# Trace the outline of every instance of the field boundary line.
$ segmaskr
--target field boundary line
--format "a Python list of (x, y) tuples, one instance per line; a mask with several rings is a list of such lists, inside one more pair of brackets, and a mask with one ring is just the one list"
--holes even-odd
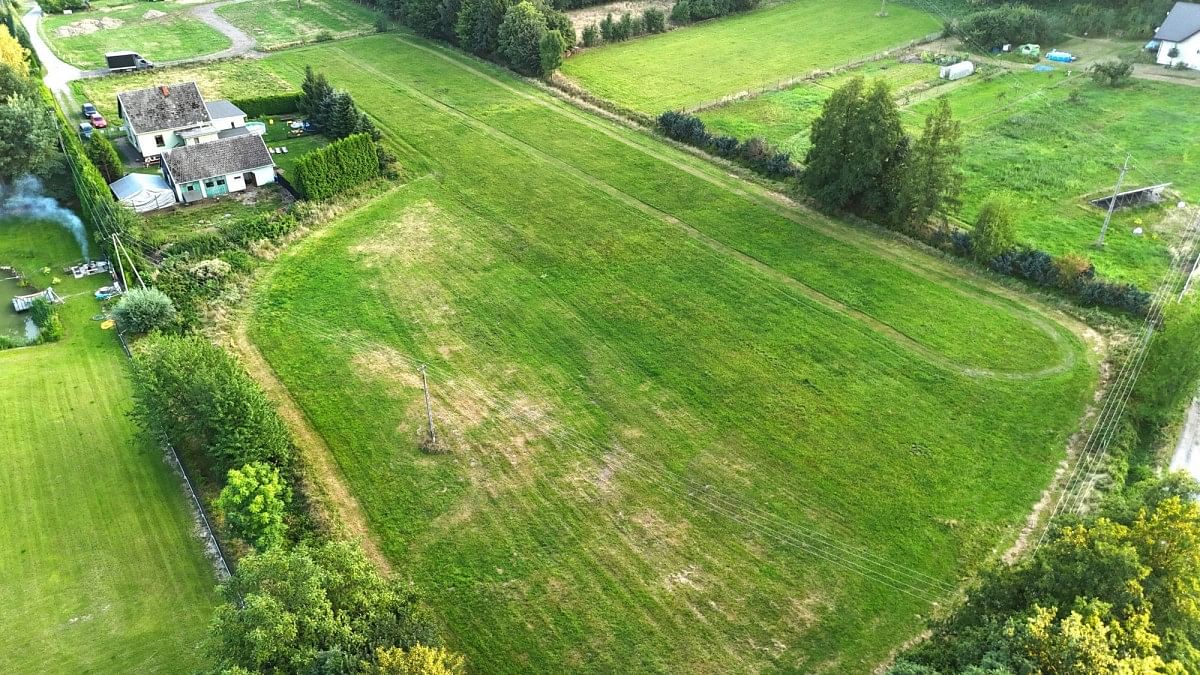
[[(1007, 371), (967, 366), (938, 353), (883, 321), (850, 307), (768, 264), (705, 233), (669, 214), (576, 167), (546, 153), (448, 104), (430, 96), (336, 47), (335, 51), (352, 63), (369, 71), (422, 100), (452, 112), (468, 123), (483, 126), (479, 130), (506, 143), (551, 163), (636, 208), (684, 228), (687, 233), (719, 252), (740, 257), (783, 282), (822, 304), (864, 321), (870, 326), (892, 334), (934, 363), (968, 377), (990, 377), (1013, 380), (1036, 379), (1069, 371), (1078, 361), (1076, 349), (1066, 341), (1063, 332), (1080, 334), (1040, 310), (1021, 305), (1008, 294), (981, 287), (977, 278), (963, 278), (944, 271), (932, 270), (886, 248), (862, 235), (848, 236), (819, 214), (812, 213), (788, 200), (784, 202), (760, 193), (769, 191), (750, 182), (753, 193), (715, 177), (696, 167), (674, 160), (618, 134), (582, 113), (564, 109), (532, 94), (521, 91), (435, 49), (398, 37), (407, 45), (433, 54), (507, 91), (580, 123), (636, 150), (760, 206), (800, 226), (889, 260), (898, 266), (954, 293), (972, 298), (993, 308), (1029, 322), (1050, 337), (1060, 352), (1060, 363), (1033, 371)], [(801, 209), (815, 218), (816, 223), (801, 219), (792, 209)]]

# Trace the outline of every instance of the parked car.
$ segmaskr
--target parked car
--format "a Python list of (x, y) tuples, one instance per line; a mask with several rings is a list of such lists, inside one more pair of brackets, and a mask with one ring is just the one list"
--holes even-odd
[(92, 127), (99, 129), (106, 128), (108, 124), (104, 117), (97, 112), (90, 116), (90, 123)]
[(90, 119), (94, 115), (98, 114), (98, 110), (91, 102), (82, 104), (82, 116), (87, 119)]
[(82, 138), (86, 139), (90, 139), (92, 136), (94, 131), (92, 126), (91, 126), (90, 122), (84, 122), (79, 124), (79, 133)]

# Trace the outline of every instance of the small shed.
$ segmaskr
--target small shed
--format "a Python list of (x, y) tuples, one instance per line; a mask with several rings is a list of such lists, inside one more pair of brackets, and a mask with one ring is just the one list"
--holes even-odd
[(948, 66), (940, 67), (939, 78), (952, 81), (962, 79), (973, 74), (976, 69), (974, 63), (970, 61), (965, 61)]
[(176, 201), (174, 192), (161, 175), (131, 173), (111, 184), (110, 188), (120, 203), (138, 212), (145, 212), (174, 205)]

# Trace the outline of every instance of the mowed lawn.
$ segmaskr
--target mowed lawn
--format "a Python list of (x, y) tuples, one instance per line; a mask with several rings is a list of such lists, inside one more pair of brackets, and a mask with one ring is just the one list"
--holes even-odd
[(941, 26), (939, 18), (892, 2), (888, 17), (876, 17), (880, 4), (875, 0), (791, 0), (772, 7), (710, 21), (662, 34), (586, 50), (564, 61), (561, 72), (598, 96), (643, 113), (655, 115), (666, 110), (686, 108), (746, 90), (750, 90), (816, 70), (829, 69), (937, 32)]
[[(257, 294), (250, 334), (328, 444), (388, 557), (425, 589), (451, 641), (479, 672), (618, 671), (735, 672), (769, 669), (865, 673), (920, 630), (934, 600), (946, 601), (959, 577), (1007, 544), (1044, 488), (1089, 397), (1095, 369), (1072, 331), (940, 260), (922, 256), (899, 243), (790, 209), (684, 153), (576, 111), (495, 69), (417, 40), (391, 34), (277, 54), (260, 63), (295, 81), (314, 63), (370, 113), (413, 181), (316, 235), (283, 257)], [(442, 455), (418, 450), (424, 415), (417, 361), (427, 362)]]
[[(152, 61), (163, 62), (209, 54), (229, 48), (231, 42), (227, 37), (188, 13), (191, 5), (173, 2), (135, 2), (131, 3), (95, 2), (92, 10), (68, 15), (47, 15), (41, 25), (42, 34), (58, 57), (68, 63), (84, 69), (105, 68), (104, 53), (131, 50)], [(100, 20), (120, 23), (116, 26), (101, 28), (88, 33), (69, 34), (89, 22)]]
[(254, 65), (254, 60), (242, 58), (203, 64), (184, 65), (133, 73), (83, 79), (72, 82), (74, 93), (79, 100), (93, 102), (108, 120), (118, 120), (116, 95), (123, 91), (183, 82), (195, 82), (206, 99), (237, 99), (261, 96), (266, 92), (282, 94), (300, 90), (297, 86)]
[[(55, 224), (0, 220), (0, 264), (15, 264), (42, 286), (55, 276), (65, 277), (55, 290), (71, 297), (61, 310), (67, 337), (57, 344), (0, 352), (0, 523), (0, 657), (0, 669), (7, 673), (156, 672), (194, 672), (206, 666), (200, 647), (216, 601), (214, 571), (204, 555), (179, 483), (156, 446), (138, 435), (130, 418), (131, 392), (125, 361), (114, 336), (90, 318), (100, 309), (91, 294), (106, 278), (72, 279), (59, 269), (78, 260), (79, 252), (72, 239)], [(39, 271), (44, 265), (53, 268), (49, 276)]]
[(302, 0), (299, 4), (294, 0), (255, 0), (225, 6), (217, 10), (218, 14), (240, 28), (255, 39), (259, 49), (270, 50), (312, 41), (324, 33), (335, 38), (374, 32), (378, 13), (351, 0)]

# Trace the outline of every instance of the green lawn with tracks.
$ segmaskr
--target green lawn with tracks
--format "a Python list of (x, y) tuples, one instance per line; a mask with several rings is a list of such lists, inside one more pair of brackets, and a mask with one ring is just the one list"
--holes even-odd
[[(1061, 458), (1094, 382), (1094, 368), (1080, 339), (1068, 328), (946, 261), (927, 257), (898, 241), (793, 208), (699, 160), (544, 96), (497, 69), (416, 40), (391, 35), (288, 51), (260, 64), (298, 83), (306, 64), (315, 64), (371, 114), (412, 182), (328, 227), (281, 258), (258, 292), (249, 333), (328, 444), (387, 555), (426, 590), (455, 647), (467, 652), (474, 670), (700, 671), (797, 670), (868, 671), (919, 630), (935, 599), (945, 603), (958, 579), (1012, 539)], [(424, 417), (417, 361), (427, 362), (443, 455), (418, 450)]]
[(217, 10), (218, 14), (240, 28), (255, 39), (259, 49), (272, 50), (316, 40), (326, 34), (333, 39), (374, 32), (378, 14), (365, 6), (349, 0), (270, 0), (252, 0), (252, 1), (227, 5)]
[(666, 110), (684, 108), (812, 72), (836, 67), (939, 31), (942, 22), (936, 17), (901, 5), (891, 4), (888, 17), (876, 17), (880, 4), (875, 0), (791, 0), (768, 8), (688, 26), (666, 33), (586, 50), (564, 61), (561, 72), (595, 94), (640, 112), (655, 115)]
[[(163, 62), (215, 53), (229, 47), (231, 43), (228, 38), (188, 13), (192, 5), (176, 2), (139, 2), (131, 3), (102, 0), (93, 4), (92, 10), (65, 15), (47, 15), (41, 25), (42, 34), (60, 59), (83, 69), (105, 68), (104, 53), (130, 50), (153, 62)], [(102, 20), (120, 24), (113, 27), (103, 27), (88, 33), (68, 34), (91, 22)]]
[(5, 672), (192, 672), (207, 666), (200, 650), (216, 600), (213, 569), (204, 556), (181, 488), (158, 447), (139, 435), (128, 415), (132, 404), (126, 363), (114, 335), (90, 319), (100, 308), (90, 294), (107, 280), (105, 276), (74, 280), (60, 268), (79, 259), (79, 249), (65, 232), (51, 223), (0, 222), (0, 264), (13, 264), (41, 287), (60, 277), (54, 289), (70, 298), (61, 309), (66, 338), (59, 343), (0, 352), (0, 523), (0, 636), (0, 668)]

